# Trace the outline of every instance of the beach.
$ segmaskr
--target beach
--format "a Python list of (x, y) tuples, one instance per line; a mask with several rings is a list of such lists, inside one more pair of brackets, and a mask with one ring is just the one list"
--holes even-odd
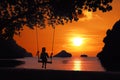
[(120, 80), (120, 72), (114, 72), (98, 71), (78, 71), (58, 70), (42, 69), (30, 69), (18, 68), (20, 69), (16, 68), (0, 68), (1, 79), (0, 80)]

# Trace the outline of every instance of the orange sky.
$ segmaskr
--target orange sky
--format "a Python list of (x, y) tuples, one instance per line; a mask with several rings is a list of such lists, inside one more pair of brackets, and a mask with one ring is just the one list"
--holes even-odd
[[(89, 56), (96, 56), (98, 52), (100, 52), (101, 51), (103, 46), (104, 46), (103, 39), (106, 35), (106, 33), (107, 29), (111, 29), (115, 22), (119, 20), (120, 18), (120, 4), (119, 6), (120, 0), (113, 0), (112, 7), (113, 5), (113, 10), (109, 12), (104, 13), (100, 12), (102, 11), (92, 12), (87, 13), (89, 12), (84, 11), (84, 15), (86, 15), (85, 17), (81, 18), (78, 22), (74, 22), (63, 25), (56, 26), (55, 32), (54, 43), (54, 54), (55, 54), (61, 51), (61, 50), (65, 50), (70, 53), (74, 56), (79, 56), (84, 53), (88, 55)], [(36, 30), (32, 30), (27, 27), (25, 27), (20, 37), (15, 35), (14, 39), (15, 39), (18, 44), (24, 48), (29, 52), (30, 52), (35, 56), (37, 49), (37, 45), (36, 34)], [(38, 36), (39, 49), (40, 51), (43, 46), (47, 47), (46, 48), (48, 53), (50, 54), (52, 49), (52, 45), (53, 31), (54, 31), (52, 27), (47, 26), (45, 29), (37, 29), (38, 31)], [(73, 39), (76, 38), (82, 38), (82, 42), (81, 45), (76, 45), (73, 43)], [(78, 42), (77, 44), (79, 44)]]

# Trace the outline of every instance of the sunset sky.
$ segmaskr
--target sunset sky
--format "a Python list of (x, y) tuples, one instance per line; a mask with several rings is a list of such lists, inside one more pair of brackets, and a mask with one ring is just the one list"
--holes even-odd
[[(112, 5), (113, 8), (112, 11), (104, 13), (100, 11), (95, 12), (91, 12), (83, 11), (84, 15), (84, 17), (81, 17), (79, 21), (77, 22), (68, 23), (64, 25), (60, 25), (56, 26), (55, 31), (54, 44), (53, 53), (54, 55), (61, 51), (61, 50), (65, 50), (70, 53), (74, 56), (79, 56), (82, 54), (86, 54), (89, 56), (96, 56), (98, 52), (100, 52), (101, 51), (103, 46), (104, 46), (103, 39), (106, 35), (106, 31), (109, 29), (111, 29), (115, 22), (119, 20), (120, 18), (120, 0), (113, 0)], [(48, 53), (50, 54), (52, 50), (52, 46), (53, 36), (54, 29), (52, 27), (48, 26), (47, 25), (45, 29), (37, 29), (38, 31), (38, 38), (37, 40), (36, 39), (36, 30), (29, 29), (28, 27), (24, 27), (24, 30), (22, 31), (20, 36), (16, 36), (16, 34), (14, 38), (16, 40), (17, 44), (18, 44), (24, 48), (29, 52), (31, 52), (35, 57), (37, 50), (37, 42), (38, 39), (39, 46), (39, 50), (40, 52), (42, 47), (46, 47)]]

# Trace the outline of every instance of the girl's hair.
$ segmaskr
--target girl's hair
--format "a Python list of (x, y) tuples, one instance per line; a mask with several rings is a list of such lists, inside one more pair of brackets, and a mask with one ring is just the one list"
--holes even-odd
[(43, 52), (47, 49), (45, 47), (42, 47), (42, 52)]

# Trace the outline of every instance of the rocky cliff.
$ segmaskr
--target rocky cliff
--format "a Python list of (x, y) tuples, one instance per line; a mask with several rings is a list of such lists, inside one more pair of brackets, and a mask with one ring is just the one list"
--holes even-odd
[(0, 59), (4, 59), (13, 58), (19, 58), (28, 57), (32, 57), (32, 54), (26, 51), (25, 49), (18, 45), (14, 39), (8, 40), (4, 40), (0, 39)]
[(109, 29), (107, 30), (106, 35), (106, 36), (103, 40), (104, 44), (105, 44), (101, 52), (98, 53), (97, 56), (100, 60), (102, 65), (103, 65), (103, 68), (104, 66), (106, 70), (111, 71), (120, 71), (120, 20), (118, 21), (114, 24), (112, 29), (111, 30)]

